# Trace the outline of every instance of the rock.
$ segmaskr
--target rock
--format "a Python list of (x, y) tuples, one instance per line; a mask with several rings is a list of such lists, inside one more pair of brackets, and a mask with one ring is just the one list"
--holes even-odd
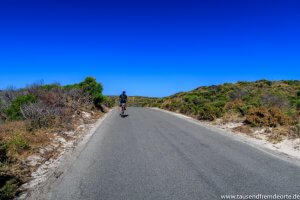
[(91, 114), (83, 111), (82, 114), (83, 117), (87, 119), (91, 118)]
[(73, 131), (67, 131), (69, 132), (64, 132), (64, 134), (70, 136), (72, 136), (76, 133)]
[(56, 137), (55, 140), (56, 141), (60, 143), (65, 143), (67, 141), (62, 137)]
[(26, 161), (28, 164), (28, 165), (33, 166), (37, 166), (35, 165), (41, 164), (41, 163), (43, 159), (41, 156), (37, 155), (31, 155), (33, 156), (29, 156)]

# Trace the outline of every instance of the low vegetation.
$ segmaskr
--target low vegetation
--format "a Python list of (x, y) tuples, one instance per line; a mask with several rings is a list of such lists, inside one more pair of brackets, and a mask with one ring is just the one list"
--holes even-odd
[(253, 82), (247, 82), (227, 83), (220, 85), (204, 86), (188, 92), (183, 92), (167, 97), (158, 99), (152, 98), (144, 98), (140, 97), (133, 100), (131, 104), (136, 105), (153, 107), (157, 107), (168, 110), (185, 114), (200, 120), (206, 120), (213, 121), (220, 118), (224, 123), (232, 122), (242, 122), (243, 126), (235, 129), (249, 134), (251, 128), (259, 127), (266, 128), (273, 128), (274, 130), (269, 134), (273, 141), (279, 133), (278, 129), (285, 130), (287, 137), (300, 137), (299, 131), (300, 123), (300, 81), (276, 81), (260, 80)]
[[(23, 161), (27, 156), (49, 143), (54, 133), (73, 130), (85, 111), (100, 112), (106, 107), (117, 105), (118, 97), (114, 96), (107, 97), (102, 95), (102, 86), (93, 77), (88, 77), (82, 83), (64, 86), (57, 84), (44, 85), (40, 84), (35, 84), (23, 89), (15, 90), (11, 88), (0, 92), (0, 200), (13, 198), (20, 184), (27, 180), (31, 170)], [(252, 135), (254, 129), (264, 129), (268, 139), (275, 143), (285, 138), (300, 138), (300, 81), (274, 81), (261, 80), (253, 82), (226, 83), (221, 85), (207, 86), (200, 87), (188, 92), (181, 92), (165, 98), (152, 98), (133, 96), (129, 97), (128, 106), (158, 107), (164, 109), (185, 114), (200, 120), (219, 121), (223, 123), (234, 123), (238, 124), (232, 131), (242, 132), (248, 135)]]
[(144, 107), (152, 105), (150, 106), (154, 107), (159, 106), (160, 99), (159, 98), (147, 97), (135, 96), (131, 96), (129, 97), (128, 98), (128, 106), (137, 107)]
[(89, 77), (82, 82), (78, 84), (63, 86), (56, 84), (45, 85), (39, 84), (34, 84), (26, 88), (17, 90), (11, 88), (0, 92), (0, 200), (13, 198), (18, 190), (17, 189), (20, 185), (28, 179), (32, 169), (26, 165), (24, 161), (27, 156), (35, 152), (41, 147), (49, 143), (54, 133), (58, 133), (64, 131), (69, 131), (75, 129), (76, 123), (80, 119), (83, 112), (91, 112), (95, 113), (103, 111), (105, 106), (110, 108), (113, 104), (113, 100), (102, 95), (102, 85), (93, 78)]

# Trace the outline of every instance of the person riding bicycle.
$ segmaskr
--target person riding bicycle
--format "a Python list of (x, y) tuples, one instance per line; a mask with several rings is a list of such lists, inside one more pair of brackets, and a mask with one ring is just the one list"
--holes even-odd
[(124, 109), (125, 110), (126, 110), (127, 96), (125, 91), (123, 91), (121, 95), (119, 97), (119, 102), (120, 112), (122, 112), (122, 105), (125, 104)]

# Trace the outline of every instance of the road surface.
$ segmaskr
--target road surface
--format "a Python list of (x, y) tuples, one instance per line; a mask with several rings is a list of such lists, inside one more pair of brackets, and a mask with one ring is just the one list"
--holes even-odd
[(180, 200), (187, 199), (220, 199), (221, 195), (232, 194), (291, 194), (300, 193), (300, 167), (277, 158), (260, 150), (226, 136), (162, 111), (144, 108), (128, 108), (129, 117), (121, 118), (115, 110), (108, 116), (66, 173), (64, 173), (54, 185), (48, 194), (50, 199), (61, 200), (94, 200), (98, 199), (109, 200), (145, 200), (176, 199)]

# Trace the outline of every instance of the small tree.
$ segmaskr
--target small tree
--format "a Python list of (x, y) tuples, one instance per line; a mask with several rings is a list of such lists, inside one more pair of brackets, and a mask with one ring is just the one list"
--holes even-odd
[(21, 106), (28, 103), (32, 103), (36, 101), (36, 97), (30, 94), (26, 95), (25, 95), (17, 97), (15, 100), (13, 100), (10, 106), (6, 111), (7, 119), (10, 120), (19, 120), (23, 118), (23, 116), (21, 112)]
[(103, 102), (104, 98), (102, 94), (103, 88), (101, 84), (97, 82), (95, 78), (91, 77), (87, 77), (83, 82), (79, 83), (79, 87), (83, 89), (84, 93), (90, 94), (96, 107), (101, 107), (101, 103)]

